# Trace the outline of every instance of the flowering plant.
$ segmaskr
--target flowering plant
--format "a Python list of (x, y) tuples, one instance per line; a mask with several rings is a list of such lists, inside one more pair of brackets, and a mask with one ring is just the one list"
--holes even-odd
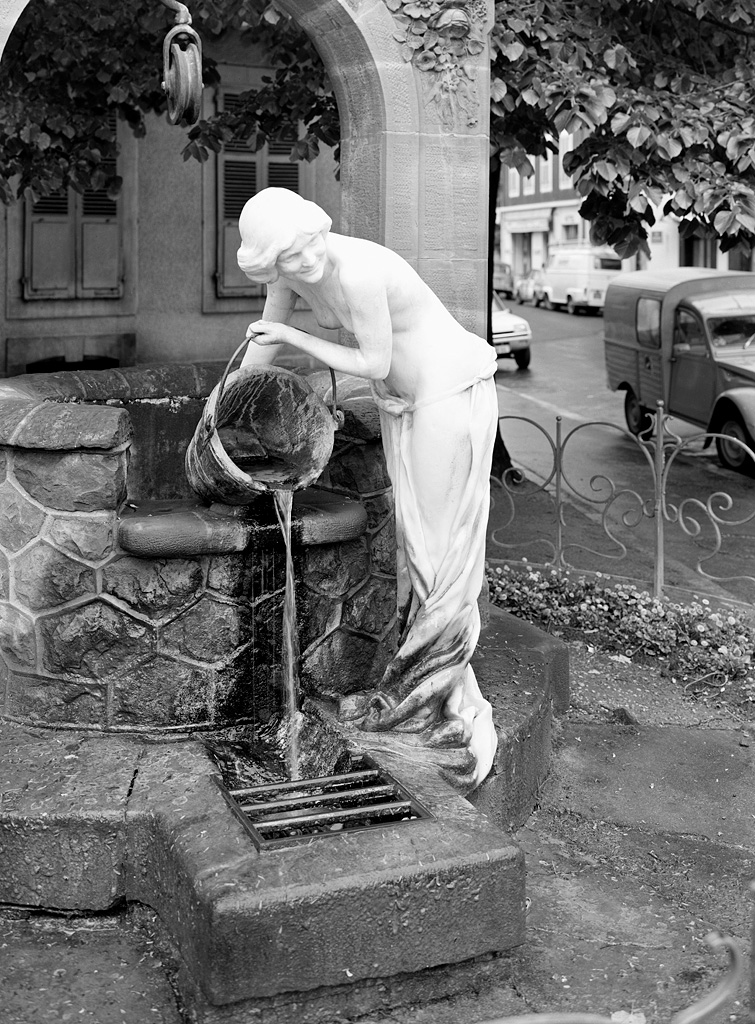
[(675, 603), (666, 598), (657, 598), (626, 583), (612, 583), (599, 573), (593, 578), (532, 567), (489, 566), (487, 572), (491, 601), (515, 615), (531, 620), (555, 635), (588, 634), (591, 644), (636, 660), (651, 659), (661, 662), (662, 669), (683, 683), (685, 691), (696, 694), (715, 686), (722, 690), (735, 681), (745, 702), (755, 703), (755, 666), (752, 659), (755, 646), (755, 625), (745, 613), (735, 608), (714, 610), (707, 598), (697, 599), (688, 604)]

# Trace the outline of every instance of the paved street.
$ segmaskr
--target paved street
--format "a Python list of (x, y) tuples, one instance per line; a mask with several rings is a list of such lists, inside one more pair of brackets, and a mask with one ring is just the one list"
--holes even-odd
[[(497, 379), (501, 416), (521, 417), (502, 421), (502, 429), (513, 460), (533, 483), (543, 484), (554, 471), (554, 450), (546, 434), (555, 439), (559, 415), (564, 453), (563, 470), (569, 485), (565, 494), (597, 524), (589, 543), (601, 552), (620, 553), (617, 545), (609, 541), (599, 523), (605, 501), (613, 492), (634, 491), (640, 498), (628, 495), (618, 498), (606, 521), (610, 531), (629, 547), (646, 553), (647, 582), (651, 582), (656, 520), (639, 516), (640, 503), (653, 508), (653, 473), (649, 456), (626, 434), (622, 393), (609, 392), (605, 377), (602, 339), (603, 317), (569, 315), (511, 303), (512, 310), (528, 319), (533, 329), (532, 360), (528, 371), (518, 371), (512, 361), (500, 359)], [(713, 498), (711, 506), (723, 520), (720, 552), (704, 564), (707, 572), (720, 579), (714, 586), (700, 578), (699, 589), (716, 590), (717, 586), (735, 598), (751, 603), (755, 598), (755, 583), (742, 577), (755, 574), (755, 522), (740, 522), (755, 514), (755, 481), (720, 467), (713, 444), (706, 450), (697, 440), (670, 462), (666, 492), (667, 503), (679, 507), (700, 526), (696, 537), (688, 537), (677, 523), (666, 523), (664, 545), (667, 555), (666, 582), (697, 588), (696, 564), (716, 549), (716, 533), (703, 507), (716, 493), (731, 497), (731, 509), (725, 497)], [(573, 551), (569, 560), (579, 566), (633, 576), (626, 565)], [(684, 439), (700, 434), (696, 428), (673, 419), (668, 425)], [(631, 530), (621, 520), (634, 515), (643, 521)], [(530, 512), (522, 506), (519, 523)], [(534, 548), (528, 556), (537, 562), (538, 554)], [(552, 480), (547, 490), (556, 491)]]

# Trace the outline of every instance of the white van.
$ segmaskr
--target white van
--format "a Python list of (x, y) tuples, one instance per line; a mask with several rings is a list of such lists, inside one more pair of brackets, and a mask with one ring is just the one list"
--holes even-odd
[(622, 261), (613, 250), (606, 248), (585, 247), (555, 249), (551, 252), (543, 270), (542, 287), (542, 303), (545, 308), (551, 309), (565, 307), (569, 313), (574, 314), (579, 311), (599, 311), (603, 309), (608, 282), (622, 271)]

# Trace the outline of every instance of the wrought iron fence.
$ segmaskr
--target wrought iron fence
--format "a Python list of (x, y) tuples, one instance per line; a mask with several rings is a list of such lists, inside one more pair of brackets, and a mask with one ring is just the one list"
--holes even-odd
[[(498, 506), (499, 525), (490, 538), (505, 558), (523, 550), (528, 542), (546, 555), (535, 560), (559, 569), (584, 569), (574, 558), (578, 551), (613, 564), (627, 558), (627, 532), (647, 522), (652, 525), (652, 586), (655, 597), (663, 595), (666, 584), (667, 528), (676, 527), (689, 539), (706, 542), (696, 559), (695, 571), (702, 577), (717, 584), (746, 581), (755, 596), (755, 575), (742, 572), (725, 575), (710, 571), (712, 564), (722, 553), (723, 530), (739, 529), (755, 521), (755, 502), (741, 515), (734, 514), (734, 500), (723, 490), (714, 491), (706, 498), (694, 496), (675, 501), (670, 498), (669, 477), (681, 454), (715, 445), (729, 453), (741, 449), (745, 469), (755, 465), (755, 453), (736, 436), (705, 432), (683, 437), (672, 429), (662, 403), (658, 401), (650, 429), (637, 436), (608, 421), (583, 422), (564, 434), (562, 416), (556, 416), (554, 438), (536, 421), (522, 416), (502, 416), (499, 421), (520, 421), (537, 429), (550, 447), (553, 462), (542, 483), (523, 491), (515, 470), (508, 470), (492, 494), (493, 503)], [(589, 479), (587, 491), (572, 480), (565, 461), (576, 440), (587, 428), (604, 427), (635, 443), (650, 471), (648, 491), (645, 495), (633, 487), (617, 486), (606, 472), (595, 472)], [(524, 542), (517, 529), (527, 516), (517, 516), (517, 505), (539, 493), (552, 503), (552, 535), (541, 535)], [(611, 548), (602, 550), (571, 536), (566, 514), (567, 508), (582, 510), (597, 528)], [(509, 504), (500, 524), (500, 502)]]

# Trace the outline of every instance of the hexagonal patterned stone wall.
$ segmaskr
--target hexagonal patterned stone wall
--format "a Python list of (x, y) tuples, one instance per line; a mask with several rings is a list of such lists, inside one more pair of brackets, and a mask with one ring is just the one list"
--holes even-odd
[[(0, 382), (0, 696), (3, 717), (39, 725), (68, 725), (106, 730), (184, 730), (267, 718), (283, 706), (280, 643), (285, 567), (283, 541), (271, 516), (256, 523), (224, 516), (222, 532), (212, 533), (224, 510), (192, 511), (201, 526), (196, 544), (175, 545), (188, 500), (182, 457), (207, 395), (223, 370), (217, 363), (19, 377)], [(316, 528), (295, 520), (294, 531), (302, 540), (295, 553), (303, 688), (337, 697), (379, 676), (393, 648), (396, 614), (392, 499), (383, 458), (376, 410), (362, 381), (340, 379), (340, 402), (347, 417), (319, 486), (359, 502), (366, 512), (366, 532), (341, 534), (337, 523)], [(123, 530), (129, 516), (153, 517), (164, 539), (146, 553), (132, 550)], [(312, 375), (313, 387), (324, 397), (331, 376)]]

